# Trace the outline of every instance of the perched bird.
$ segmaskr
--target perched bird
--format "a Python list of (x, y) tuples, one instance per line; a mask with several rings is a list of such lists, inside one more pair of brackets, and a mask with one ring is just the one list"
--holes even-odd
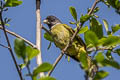
[[(48, 16), (43, 22), (48, 25), (49, 28), (53, 36), (54, 44), (55, 42), (56, 47), (60, 48), (61, 50), (65, 48), (65, 46), (69, 43), (70, 39), (74, 33), (75, 31), (69, 26), (65, 24), (62, 24), (62, 23), (57, 17), (53, 16)], [(66, 54), (72, 57), (74, 57), (72, 58), (76, 60), (79, 61), (79, 56), (81, 48), (84, 52), (86, 52), (85, 47), (86, 49), (86, 46), (82, 39), (77, 35), (77, 37), (76, 35), (71, 46), (67, 49)]]
[[(67, 25), (62, 23), (57, 17), (53, 16), (48, 16), (43, 22), (48, 25), (49, 28), (51, 33), (52, 33), (53, 38), (54, 42), (54, 43), (56, 46), (57, 47), (61, 49), (61, 50), (65, 48), (68, 43), (69, 43), (70, 39), (74, 33), (75, 32), (71, 27)], [(80, 61), (80, 54), (86, 54), (88, 63), (88, 67), (90, 68), (93, 63), (92, 64), (91, 59), (88, 55), (86, 51), (86, 46), (82, 39), (81, 39), (79, 35), (76, 35), (72, 43), (65, 53), (67, 55), (71, 57), (77, 61), (81, 62)]]

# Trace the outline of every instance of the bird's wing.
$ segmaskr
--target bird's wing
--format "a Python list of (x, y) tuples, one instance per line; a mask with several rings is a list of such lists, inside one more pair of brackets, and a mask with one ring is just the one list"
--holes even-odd
[[(86, 50), (86, 46), (85, 44), (79, 35), (76, 35), (76, 38), (82, 46), (84, 46)], [(76, 32), (69, 26), (65, 24), (63, 24), (64, 27), (72, 33), (72, 35)]]

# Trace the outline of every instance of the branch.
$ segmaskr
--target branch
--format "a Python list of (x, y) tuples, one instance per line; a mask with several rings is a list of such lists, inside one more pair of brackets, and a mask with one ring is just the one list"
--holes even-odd
[(10, 48), (2, 44), (0, 44), (0, 46), (5, 47), (3, 48), (8, 48), (8, 49)]
[[(37, 49), (41, 52), (37, 55), (36, 59), (37, 61), (36, 60), (38, 67), (41, 63), (42, 65), (42, 61), (41, 50), (41, 22), (40, 9), (41, 0), (36, 0), (36, 45)], [(44, 76), (44, 75), (43, 71), (41, 74), (40, 72), (40, 77)]]
[(52, 35), (52, 33), (48, 30), (41, 24), (42, 29), (45, 30), (48, 34)]
[(8, 49), (10, 53), (16, 68), (18, 73), (21, 80), (23, 80), (22, 74), (20, 70), (19, 69), (18, 65), (13, 52), (11, 46), (7, 33), (5, 29), (4, 20), (3, 22), (2, 13), (2, 9), (0, 12), (0, 16), (1, 26), (2, 24), (4, 34), (9, 48)]
[(32, 76), (33, 76), (30, 70), (30, 67), (28, 62), (26, 66), (28, 73), (28, 74), (31, 78), (31, 80), (33, 80)]
[[(78, 28), (77, 26), (77, 29), (71, 38), (69, 42), (66, 46), (61, 52), (61, 53), (54, 63), (52, 70), (49, 71), (47, 75), (50, 76), (53, 71), (58, 63), (60, 61), (64, 54), (67, 49), (69, 48), (70, 44), (72, 44), (73, 40), (83, 25), (85, 23), (81, 23), (79, 26)], [(93, 4), (91, 9), (88, 13), (88, 15), (91, 15), (95, 7), (99, 0), (95, 0), (94, 4)]]
[(62, 53), (61, 53), (56, 60), (53, 65), (52, 71), (51, 69), (47, 74), (47, 76), (50, 76), (53, 71), (57, 65), (59, 61), (60, 61), (64, 54)]
[[(14, 36), (23, 40), (28, 44), (34, 48), (36, 48), (36, 45), (35, 45), (31, 42), (19, 35), (14, 32), (13, 32), (9, 30), (5, 29), (6, 32)], [(1, 29), (3, 30), (3, 27), (1, 25), (0, 28)]]

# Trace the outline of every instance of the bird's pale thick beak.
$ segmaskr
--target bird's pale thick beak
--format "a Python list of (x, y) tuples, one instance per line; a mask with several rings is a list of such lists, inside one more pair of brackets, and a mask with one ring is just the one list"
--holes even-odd
[(43, 20), (44, 25), (45, 24), (48, 24), (48, 20), (44, 19), (46, 20)]

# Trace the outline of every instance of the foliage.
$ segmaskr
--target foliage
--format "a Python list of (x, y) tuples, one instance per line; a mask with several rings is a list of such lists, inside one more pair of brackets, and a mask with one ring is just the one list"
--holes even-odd
[(22, 4), (22, 1), (14, 0), (5, 0), (6, 4), (5, 3), (4, 7), (15, 7)]
[(73, 17), (76, 22), (77, 20), (77, 14), (76, 10), (72, 5), (69, 9), (71, 14)]
[[(109, 73), (103, 70), (101, 70), (101, 67), (112, 67), (119, 70), (120, 68), (120, 63), (116, 61), (115, 62), (115, 57), (111, 56), (115, 53), (119, 55), (117, 56), (120, 56), (120, 48), (118, 47), (120, 44), (120, 35), (116, 35), (115, 33), (117, 33), (120, 29), (120, 24), (112, 25), (114, 26), (109, 26), (109, 24), (106, 19), (103, 19), (103, 26), (102, 23), (96, 18), (99, 18), (100, 17), (95, 14), (101, 9), (98, 7), (96, 7), (93, 11), (91, 15), (85, 14), (83, 16), (83, 13), (79, 19), (75, 7), (71, 6), (69, 9), (72, 16), (75, 21), (76, 22), (70, 22), (70, 24), (72, 24), (76, 26), (77, 27), (73, 30), (76, 31), (79, 26), (80, 30), (79, 29), (78, 34), (82, 34), (84, 35), (84, 39), (87, 49), (92, 49), (89, 53), (90, 55), (95, 54), (91, 57), (93, 65), (97, 65), (98, 69), (99, 67), (98, 71), (94, 72), (96, 74), (94, 75), (93, 76), (93, 80), (100, 80), (108, 76), (109, 74)], [(43, 63), (37, 67), (31, 72), (31, 70), (29, 70), (29, 68), (31, 64), (32, 59), (36, 57), (39, 53), (40, 51), (36, 48), (31, 47), (30, 45), (26, 44), (24, 40), (17, 38), (14, 41), (14, 51), (16, 54), (18, 58), (23, 60), (23, 63), (19, 64), (20, 70), (23, 70), (23, 68), (27, 68), (28, 72), (28, 73), (25, 74), (29, 76), (33, 79), (31, 80), (57, 80), (54, 78), (49, 76), (45, 76), (40, 78), (38, 78), (38, 74), (42, 72), (47, 72), (54, 68), (53, 67), (50, 63), (46, 62)], [(1, 14), (5, 11), (7, 11), (9, 7), (14, 7), (18, 6), (22, 4), (22, 1), (16, 0), (3, 0), (5, 1), (0, 1), (0, 14)], [(110, 7), (114, 8), (117, 13), (120, 14), (120, 1), (118, 0), (101, 0), (98, 2), (102, 2), (109, 7)], [(85, 52), (80, 52), (83, 54), (80, 54), (80, 61), (83, 68), (82, 68), (85, 72), (86, 73), (85, 76), (92, 77), (88, 75), (89, 71), (93, 71), (88, 68), (89, 65), (88, 64), (87, 57)], [(49, 49), (51, 45), (51, 42), (53, 42), (53, 38), (52, 37), (48, 32), (44, 33), (44, 38), (50, 42)], [(9, 18), (5, 18), (3, 23), (4, 23), (5, 26), (9, 26), (8, 22), (11, 20)], [(89, 22), (89, 25), (85, 26), (82, 25), (86, 23), (84, 22)], [(0, 25), (2, 25), (2, 21), (0, 21)], [(92, 9), (88, 9), (88, 13), (90, 10)], [(87, 72), (86, 70), (88, 70), (88, 74)], [(105, 32), (104, 30), (105, 27)]]
[[(82, 17), (81, 15), (80, 20), (78, 20), (77, 16), (77, 12), (75, 8), (76, 7), (71, 6), (69, 9), (71, 14), (73, 17), (75, 21), (76, 22), (70, 22), (70, 24), (78, 26), (73, 30), (77, 31), (76, 30), (78, 29), (76, 28), (81, 26), (79, 25), (82, 24), (88, 21), (88, 20), (90, 21), (89, 24), (90, 24), (88, 28), (88, 26), (83, 27), (79, 30), (78, 34), (84, 34), (84, 39), (87, 46), (87, 48), (95, 48), (96, 52), (95, 50), (95, 56), (93, 56), (93, 61), (98, 67), (99, 68), (108, 66), (118, 69), (120, 69), (120, 64), (116, 61), (115, 61), (113, 56), (112, 58), (112, 54), (114, 53), (118, 53), (116, 54), (120, 55), (120, 49), (113, 50), (120, 44), (120, 37), (113, 34), (116, 32), (120, 29), (120, 24), (115, 25), (110, 27), (107, 21), (108, 20), (103, 19), (103, 22), (104, 26), (102, 25), (102, 23), (101, 23), (97, 20), (98, 16), (96, 15), (95, 15), (99, 10), (101, 8), (97, 7), (94, 9), (92, 14), (91, 15), (85, 14), (84, 17), (82, 13)], [(94, 80), (99, 80), (104, 78), (108, 76), (109, 73), (103, 70), (101, 70), (96, 72), (96, 75), (94, 75)], [(119, 1), (117, 0), (112, 1), (114, 0), (100, 0), (103, 2), (108, 6), (111, 6), (117, 10), (119, 5)], [(83, 54), (82, 53), (80, 60), (82, 64), (84, 70), (86, 71), (87, 67), (88, 67), (86, 60), (87, 60), (85, 55)], [(106, 32), (103, 32), (103, 27), (105, 27)], [(90, 52), (90, 54), (94, 52), (94, 50)], [(52, 40), (47, 38), (45, 38), (50, 41)], [(103, 52), (98, 52), (101, 51), (102, 48)], [(91, 9), (88, 9), (88, 13), (90, 10)], [(105, 34), (107, 33), (107, 37)], [(104, 52), (105, 54), (105, 55), (103, 54)]]

